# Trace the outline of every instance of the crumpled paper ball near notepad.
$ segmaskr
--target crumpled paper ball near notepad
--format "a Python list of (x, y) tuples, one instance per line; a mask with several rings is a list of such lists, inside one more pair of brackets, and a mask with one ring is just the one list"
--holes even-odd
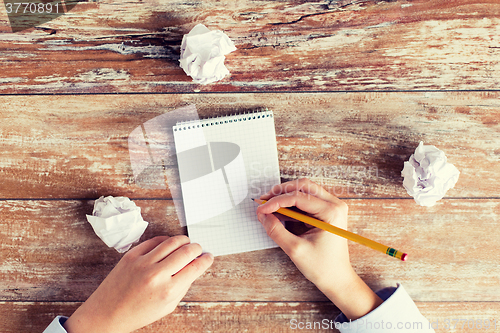
[(95, 203), (92, 215), (87, 215), (87, 220), (92, 226), (98, 237), (109, 247), (115, 248), (118, 252), (123, 253), (130, 249), (131, 245), (139, 240), (148, 225), (143, 219), (141, 215), (141, 209), (134, 204), (128, 197), (114, 197), (110, 196), (106, 197), (101, 196)]
[(236, 50), (234, 43), (229, 38), (226, 34), (219, 30), (211, 31), (202, 24), (198, 24), (186, 35), (184, 35), (181, 46), (180, 67), (184, 70), (186, 74), (192, 77), (194, 82), (201, 84), (208, 84), (220, 80), (229, 74), (229, 70), (224, 66), (225, 55)]
[(459, 177), (460, 172), (453, 164), (448, 163), (444, 152), (431, 145), (425, 145), (421, 141), (414, 153), (404, 165), (402, 172), (404, 179), (403, 184), (409, 195), (413, 196), (415, 200), (419, 205), (428, 207), (432, 206), (445, 195), (450, 188), (454, 187)]

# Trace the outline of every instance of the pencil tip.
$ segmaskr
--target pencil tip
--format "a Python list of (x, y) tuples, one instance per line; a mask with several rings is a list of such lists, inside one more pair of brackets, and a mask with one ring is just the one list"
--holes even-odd
[(253, 198), (250, 199), (253, 201), (255, 201), (255, 199)]

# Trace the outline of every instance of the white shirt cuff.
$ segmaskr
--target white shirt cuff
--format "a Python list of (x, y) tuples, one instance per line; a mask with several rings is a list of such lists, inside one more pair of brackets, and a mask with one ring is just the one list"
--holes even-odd
[(402, 285), (398, 284), (397, 288), (391, 287), (382, 289), (376, 293), (384, 302), (374, 310), (362, 317), (354, 321), (349, 321), (342, 312), (335, 320), (335, 327), (342, 333), (374, 333), (403, 332), (408, 333), (412, 332), (419, 333), (427, 333), (434, 332), (428, 320), (423, 317), (415, 304)]
[(67, 331), (63, 328), (63, 324), (65, 323), (68, 318), (63, 316), (57, 316), (51, 323), (43, 332), (44, 333), (67, 333)]

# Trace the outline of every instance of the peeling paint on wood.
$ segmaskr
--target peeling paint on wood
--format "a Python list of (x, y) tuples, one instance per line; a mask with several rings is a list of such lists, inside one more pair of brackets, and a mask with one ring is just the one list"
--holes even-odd
[[(325, 302), (294, 303), (252, 302), (181, 302), (179, 307), (170, 315), (157, 322), (137, 331), (138, 333), (169, 332), (261, 332), (265, 333), (286, 332), (297, 332), (290, 325), (290, 320), (295, 320), (303, 322), (320, 322), (325, 319), (329, 322), (334, 319), (339, 312), (331, 303)], [(42, 332), (55, 316), (61, 314), (69, 315), (81, 304), (74, 302), (63, 303), (57, 302), (0, 302), (0, 316), (3, 320), (2, 326), (5, 333), (16, 333), (20, 331)], [(468, 332), (459, 328), (463, 322), (459, 322), (458, 329), (445, 329), (445, 321), (455, 319), (482, 321), (488, 320), (492, 322), (489, 328), (483, 327), (480, 332), (494, 332), (498, 331), (493, 326), (493, 320), (499, 321), (497, 315), (500, 310), (499, 302), (475, 302), (471, 303), (455, 302), (416, 302), (417, 306), (422, 313), (433, 324), (438, 323), (439, 327), (435, 333), (456, 332)], [(339, 332), (334, 329), (325, 329), (320, 332)], [(26, 320), (26, 313), (30, 315), (30, 320)]]
[[(462, 89), (497, 89), (500, 82), (500, 3), (488, 0), (432, 1), (326, 1), (311, 2), (295, 1), (228, 1), (191, 3), (175, 1), (132, 1), (117, 3), (111, 0), (95, 2), (81, 2), (70, 12), (38, 28), (11, 34), (7, 17), (0, 18), (0, 92), (10, 94), (41, 92), (164, 92), (286, 90), (301, 91), (316, 91)], [(218, 83), (204, 86), (191, 83), (178, 64), (182, 36), (198, 23), (203, 23), (210, 28), (223, 30), (234, 40), (238, 49), (227, 57), (226, 63), (232, 75)]]
[[(373, 290), (402, 282), (425, 317), (441, 324), (437, 332), (463, 332), (443, 329), (444, 319), (499, 320), (499, 260), (500, 104), (500, 4), (497, 0), (295, 1), (238, 1), (198, 2), (145, 0), (80, 2), (72, 11), (40, 27), (12, 34), (5, 11), (0, 11), (0, 177), (0, 326), (3, 332), (42, 331), (57, 314), (69, 315), (86, 299), (122, 256), (99, 241), (84, 218), (99, 195), (124, 195), (135, 199), (149, 225), (143, 238), (187, 233), (179, 225), (169, 191), (144, 189), (135, 184), (129, 161), (127, 137), (135, 127), (169, 110), (195, 103), (202, 118), (268, 107), (275, 112), (281, 180), (307, 176), (346, 200), (350, 207), (350, 230), (409, 252), (409, 261), (402, 263), (353, 243), (349, 248), (355, 269)], [(218, 258), (206, 274), (193, 285), (176, 312), (139, 332), (291, 332), (290, 320), (316, 321), (337, 316), (338, 310), (303, 276), (279, 248)], [(401, 186), (400, 171), (420, 140), (441, 148), (461, 172), (459, 182), (436, 207), (418, 207)], [(178, 66), (181, 37), (199, 22), (228, 33), (239, 49), (227, 56), (226, 63), (232, 75), (217, 83), (204, 86), (193, 84)], [(98, 95), (117, 92), (123, 95)]]
[[(351, 260), (356, 271), (374, 290), (401, 282), (416, 301), (447, 301), (451, 302), (494, 301), (499, 299), (500, 268), (497, 264), (500, 259), (498, 248), (500, 213), (500, 199), (444, 199), (431, 208), (417, 206), (413, 200), (397, 199), (347, 199), (350, 210), (349, 230), (366, 237), (386, 243), (409, 254), (409, 260), (404, 263), (357, 244), (350, 243)], [(9, 200), (0, 202), (0, 240), (0, 253), (5, 260), (0, 264), (0, 297), (4, 300), (84, 301), (109, 272), (120, 257), (116, 251), (105, 246), (94, 233), (84, 216), (92, 211), (92, 203), (88, 201), (62, 200), (48, 201), (38, 200), (30, 201)], [(219, 257), (207, 273), (195, 282), (186, 297), (185, 301), (283, 301), (287, 302), (326, 301), (326, 299), (311, 283), (307, 281), (280, 248)], [(186, 234), (186, 229), (180, 227), (171, 200), (137, 200), (146, 221), (151, 223), (142, 239), (162, 235)], [(222, 284), (224, 288), (213, 288)]]
[(254, 94), (133, 95), (109, 96), (105, 95), (77, 96), (1, 96), (0, 150), (0, 198), (93, 198), (103, 195), (124, 195), (130, 197), (170, 197), (169, 191), (143, 189), (135, 184), (130, 164), (127, 139), (132, 130), (144, 122), (172, 109), (192, 103), (196, 104), (201, 117), (215, 116), (267, 107), (275, 112), (280, 169), (283, 180), (307, 177), (327, 187), (339, 197), (409, 197), (402, 186), (401, 170), (420, 140), (444, 150), (448, 158), (462, 172), (457, 185), (446, 194), (450, 197), (498, 197), (500, 150), (500, 101), (498, 93), (451, 93), (360, 93)]

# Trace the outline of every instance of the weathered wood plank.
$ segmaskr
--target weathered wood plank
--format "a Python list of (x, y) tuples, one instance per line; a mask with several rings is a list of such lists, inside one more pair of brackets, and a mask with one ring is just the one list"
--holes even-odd
[(264, 108), (274, 109), (281, 173), (283, 180), (301, 177), (308, 177), (330, 188), (337, 196), (358, 198), (375, 197), (407, 197), (400, 174), (404, 161), (408, 159), (420, 140), (437, 146), (447, 154), (449, 161), (457, 166), (461, 173), (458, 183), (447, 195), (451, 197), (498, 197), (500, 150), (500, 93), (485, 92), (477, 93), (351, 93), (257, 94), (216, 94), (49, 96), (0, 96), (0, 147), (0, 198), (95, 198), (101, 195), (125, 195), (131, 197), (170, 197), (169, 191), (143, 189), (135, 184), (130, 164), (127, 139), (129, 134), (144, 122), (178, 107), (193, 103), (197, 105), (200, 117), (215, 116)]
[[(331, 303), (323, 302), (310, 303), (236, 302), (181, 302), (178, 308), (173, 313), (157, 322), (137, 331), (142, 333), (155, 332), (228, 332), (295, 332), (299, 329), (293, 329), (294, 323), (321, 322), (326, 319), (327, 327), (339, 312)], [(431, 323), (438, 333), (445, 332), (449, 333), (464, 332), (497, 332), (499, 327), (500, 309), (500, 302), (474, 302), (470, 303), (454, 302), (417, 302), (417, 306), (422, 313)], [(40, 332), (49, 324), (56, 315), (70, 315), (81, 303), (9, 302), (0, 302), (0, 321), (4, 333), (11, 333), (23, 331)], [(338, 332), (336, 329), (321, 329), (321, 332)], [(475, 326), (471, 329), (467, 328), (467, 324), (471, 326), (473, 320)], [(452, 319), (462, 319), (468, 321), (456, 322)], [(320, 331), (316, 330), (299, 330), (305, 332)], [(477, 328), (480, 322), (482, 328)], [(489, 328), (485, 327), (489, 322)], [(455, 329), (451, 328), (456, 324)]]
[[(339, 312), (330, 302), (306, 303), (277, 303), (255, 302), (181, 302), (177, 309), (171, 314), (157, 322), (137, 331), (142, 333), (155, 332), (271, 332), (282, 332), (297, 331), (290, 329), (290, 321), (294, 319), (302, 322), (327, 320), (329, 326)], [(23, 331), (40, 332), (47, 326), (56, 315), (64, 314), (68, 316), (78, 307), (80, 303), (42, 303), (0, 302), (0, 325), (4, 320), (2, 332), (6, 333)], [(329, 329), (324, 332), (339, 332), (334, 329)]]
[[(374, 290), (401, 282), (416, 301), (497, 301), (500, 296), (500, 275), (498, 243), (500, 232), (497, 227), (500, 216), (500, 199), (445, 199), (432, 208), (418, 207), (412, 200), (396, 199), (347, 200), (350, 207), (350, 230), (369, 238), (380, 241), (409, 253), (409, 261), (402, 262), (357, 244), (350, 244), (351, 259), (357, 272)], [(121, 257), (114, 249), (108, 249), (94, 234), (83, 214), (91, 212), (91, 201), (30, 201), (8, 200), (0, 202), (0, 256), (5, 259), (0, 263), (0, 300), (21, 301), (81, 301), (86, 299)], [(325, 301), (325, 297), (301, 275), (280, 248), (261, 251), (219, 257), (205, 275), (195, 282), (186, 297), (186, 301)], [(136, 200), (137, 204), (142, 208), (144, 219), (151, 223), (143, 239), (163, 234), (172, 235), (185, 233), (185, 229), (180, 228), (171, 200)]]
[[(500, 81), (499, 61), (500, 43), (500, 3), (494, 0), (380, 1), (371, 0), (307, 1), (207, 1), (194, 3), (181, 1), (135, 1), (119, 2), (106, 0), (97, 2), (80, 2), (73, 10), (57, 19), (25, 32), (12, 33), (5, 11), (0, 11), (0, 92), (10, 94), (41, 92), (160, 92), (288, 90), (303, 91), (453, 89), (497, 89)], [(205, 23), (209, 28), (224, 30), (235, 42), (239, 50), (228, 56), (226, 62), (232, 74), (220, 83), (203, 86), (193, 84), (178, 65), (181, 39), (196, 23)]]

